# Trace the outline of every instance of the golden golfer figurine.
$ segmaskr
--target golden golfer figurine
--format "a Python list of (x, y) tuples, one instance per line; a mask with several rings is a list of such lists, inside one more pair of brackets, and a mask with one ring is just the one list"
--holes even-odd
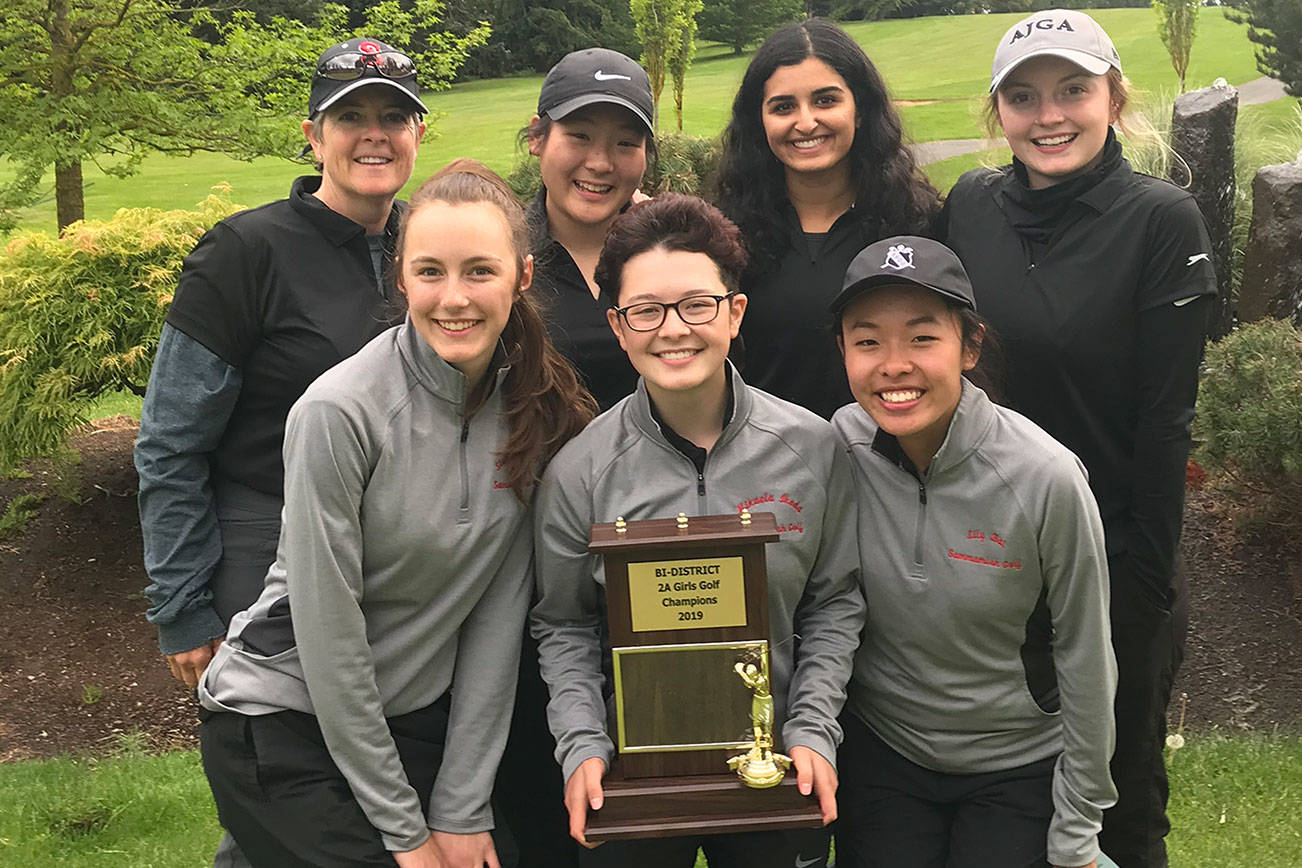
[(790, 757), (772, 751), (773, 741), (774, 702), (770, 691), (767, 673), (752, 663), (737, 663), (734, 668), (743, 681), (752, 691), (752, 703), (751, 718), (753, 729), (753, 739), (747, 752), (727, 759), (729, 768), (735, 770), (742, 781), (750, 787), (758, 789), (773, 787), (780, 783), (791, 764)]

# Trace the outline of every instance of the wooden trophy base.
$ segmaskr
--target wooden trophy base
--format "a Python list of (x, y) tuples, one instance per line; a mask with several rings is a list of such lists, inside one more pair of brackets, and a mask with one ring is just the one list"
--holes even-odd
[(777, 829), (820, 828), (823, 824), (817, 797), (800, 795), (793, 769), (779, 785), (766, 789), (753, 789), (743, 783), (733, 773), (624, 780), (607, 778), (603, 783), (604, 801), (602, 810), (589, 813), (585, 837), (591, 842), (704, 834), (718, 834)]

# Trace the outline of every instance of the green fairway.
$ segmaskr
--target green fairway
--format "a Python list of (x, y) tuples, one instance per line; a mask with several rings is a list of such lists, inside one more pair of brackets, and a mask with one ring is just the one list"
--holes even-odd
[[(936, 17), (846, 24), (881, 70), (895, 99), (909, 102), (901, 108), (907, 132), (916, 142), (979, 136), (978, 112), (988, 81), (990, 59), (999, 36), (1019, 18), (1016, 14)], [(285, 196), (292, 177), (309, 169), (274, 157), (246, 163), (209, 153), (186, 158), (155, 155), (146, 159), (142, 172), (127, 179), (108, 177), (92, 164), (85, 165), (87, 217), (106, 219), (119, 207), (144, 206), (190, 208), (216, 184), (229, 183), (235, 203), (254, 205)], [(515, 134), (532, 115), (542, 77), (536, 75), (464, 83), (426, 98), (434, 116), (413, 177), (413, 185), (455, 156), (473, 156), (502, 172), (508, 171), (516, 159)], [(723, 127), (750, 54), (735, 57), (725, 46), (709, 44), (702, 47), (686, 83), (684, 130), (700, 136), (715, 136)], [(1177, 81), (1158, 37), (1152, 9), (1107, 9), (1095, 13), (1115, 41), (1128, 74), (1140, 92), (1171, 97)], [(1206, 8), (1201, 14), (1188, 74), (1190, 88), (1208, 85), (1219, 75), (1236, 85), (1259, 77), (1245, 28), (1226, 20), (1218, 9)], [(51, 197), (23, 215), (23, 227), (53, 230), (55, 208)], [(660, 128), (669, 130), (673, 123), (672, 92), (667, 88), (661, 100)]]
[[(209, 864), (220, 833), (212, 801), (195, 751), (146, 755), (126, 737), (121, 755), (102, 759), (61, 759), (0, 765), (0, 868), (26, 868), (30, 866), (83, 866), (101, 868), (199, 868)], [(1302, 741), (1295, 736), (1209, 733), (1190, 738), (1187, 746), (1168, 758), (1171, 781), (1171, 864), (1179, 866), (1245, 866), (1277, 868), (1294, 865), (1302, 839), (1302, 824), (1296, 811), (1302, 785), (1297, 771), (1302, 760)]]

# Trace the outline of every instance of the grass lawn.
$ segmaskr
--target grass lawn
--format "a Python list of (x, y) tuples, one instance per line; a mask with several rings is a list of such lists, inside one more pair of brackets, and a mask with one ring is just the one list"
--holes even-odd
[[(980, 98), (986, 91), (993, 48), (1003, 31), (1021, 16), (1006, 14), (940, 17), (847, 24), (847, 30), (865, 46), (897, 99), (920, 102), (901, 109), (908, 132), (916, 142), (977, 136)], [(87, 216), (106, 219), (119, 207), (190, 208), (215, 184), (230, 183), (233, 201), (250, 206), (286, 196), (290, 180), (304, 169), (279, 158), (263, 158), (246, 164), (214, 153), (184, 158), (155, 155), (146, 159), (142, 172), (124, 180), (107, 176), (93, 165), (85, 165)], [(436, 114), (413, 175), (415, 184), (455, 156), (474, 156), (505, 173), (516, 159), (515, 134), (532, 115), (542, 78), (536, 75), (464, 83), (426, 98)], [(712, 137), (722, 129), (750, 54), (735, 57), (724, 45), (704, 44), (687, 80), (684, 129), (692, 134)], [(1141, 91), (1173, 93), (1176, 80), (1156, 31), (1155, 16), (1150, 9), (1107, 9), (1095, 13), (1115, 41), (1128, 74)], [(1226, 20), (1217, 9), (1207, 8), (1202, 13), (1188, 73), (1189, 87), (1205, 86), (1219, 76), (1236, 85), (1259, 77), (1245, 28)], [(53, 230), (52, 179), (49, 199), (27, 210), (22, 226)], [(667, 89), (662, 100), (662, 130), (673, 125), (672, 93)]]
[[(149, 755), (128, 748), (120, 756), (99, 760), (57, 759), (0, 766), (0, 868), (27, 868), (31, 866), (83, 866), (101, 868), (199, 868), (207, 864), (221, 834), (196, 752)], [(1297, 810), (1302, 794), (1302, 738), (1292, 736), (1214, 735), (1191, 737), (1187, 746), (1169, 759), (1173, 796), (1170, 810), (1174, 831), (1169, 840), (1172, 866), (1252, 866), (1256, 868), (1290, 868), (1302, 846), (1302, 817)]]

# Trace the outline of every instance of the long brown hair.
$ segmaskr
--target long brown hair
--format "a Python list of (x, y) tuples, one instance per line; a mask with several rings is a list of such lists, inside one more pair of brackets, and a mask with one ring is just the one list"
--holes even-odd
[[(550, 342), (536, 302), (528, 291), (516, 293), (507, 322), (500, 337), (510, 369), (504, 381), (504, 402), (508, 433), (505, 445), (499, 455), (508, 485), (522, 501), (527, 499), (527, 490), (536, 483), (550, 458), (594, 417), (598, 405), (580, 383), (575, 371)], [(396, 245), (396, 262), (401, 271), (407, 228), (413, 214), (432, 203), (488, 203), (500, 210), (510, 230), (512, 249), (517, 259), (517, 281), (523, 272), (530, 245), (530, 233), (523, 210), (503, 179), (477, 160), (455, 159), (430, 177), (412, 195), (401, 222)], [(482, 404), (491, 390), (493, 378), (486, 375), (467, 399), (466, 414), (470, 415)]]

